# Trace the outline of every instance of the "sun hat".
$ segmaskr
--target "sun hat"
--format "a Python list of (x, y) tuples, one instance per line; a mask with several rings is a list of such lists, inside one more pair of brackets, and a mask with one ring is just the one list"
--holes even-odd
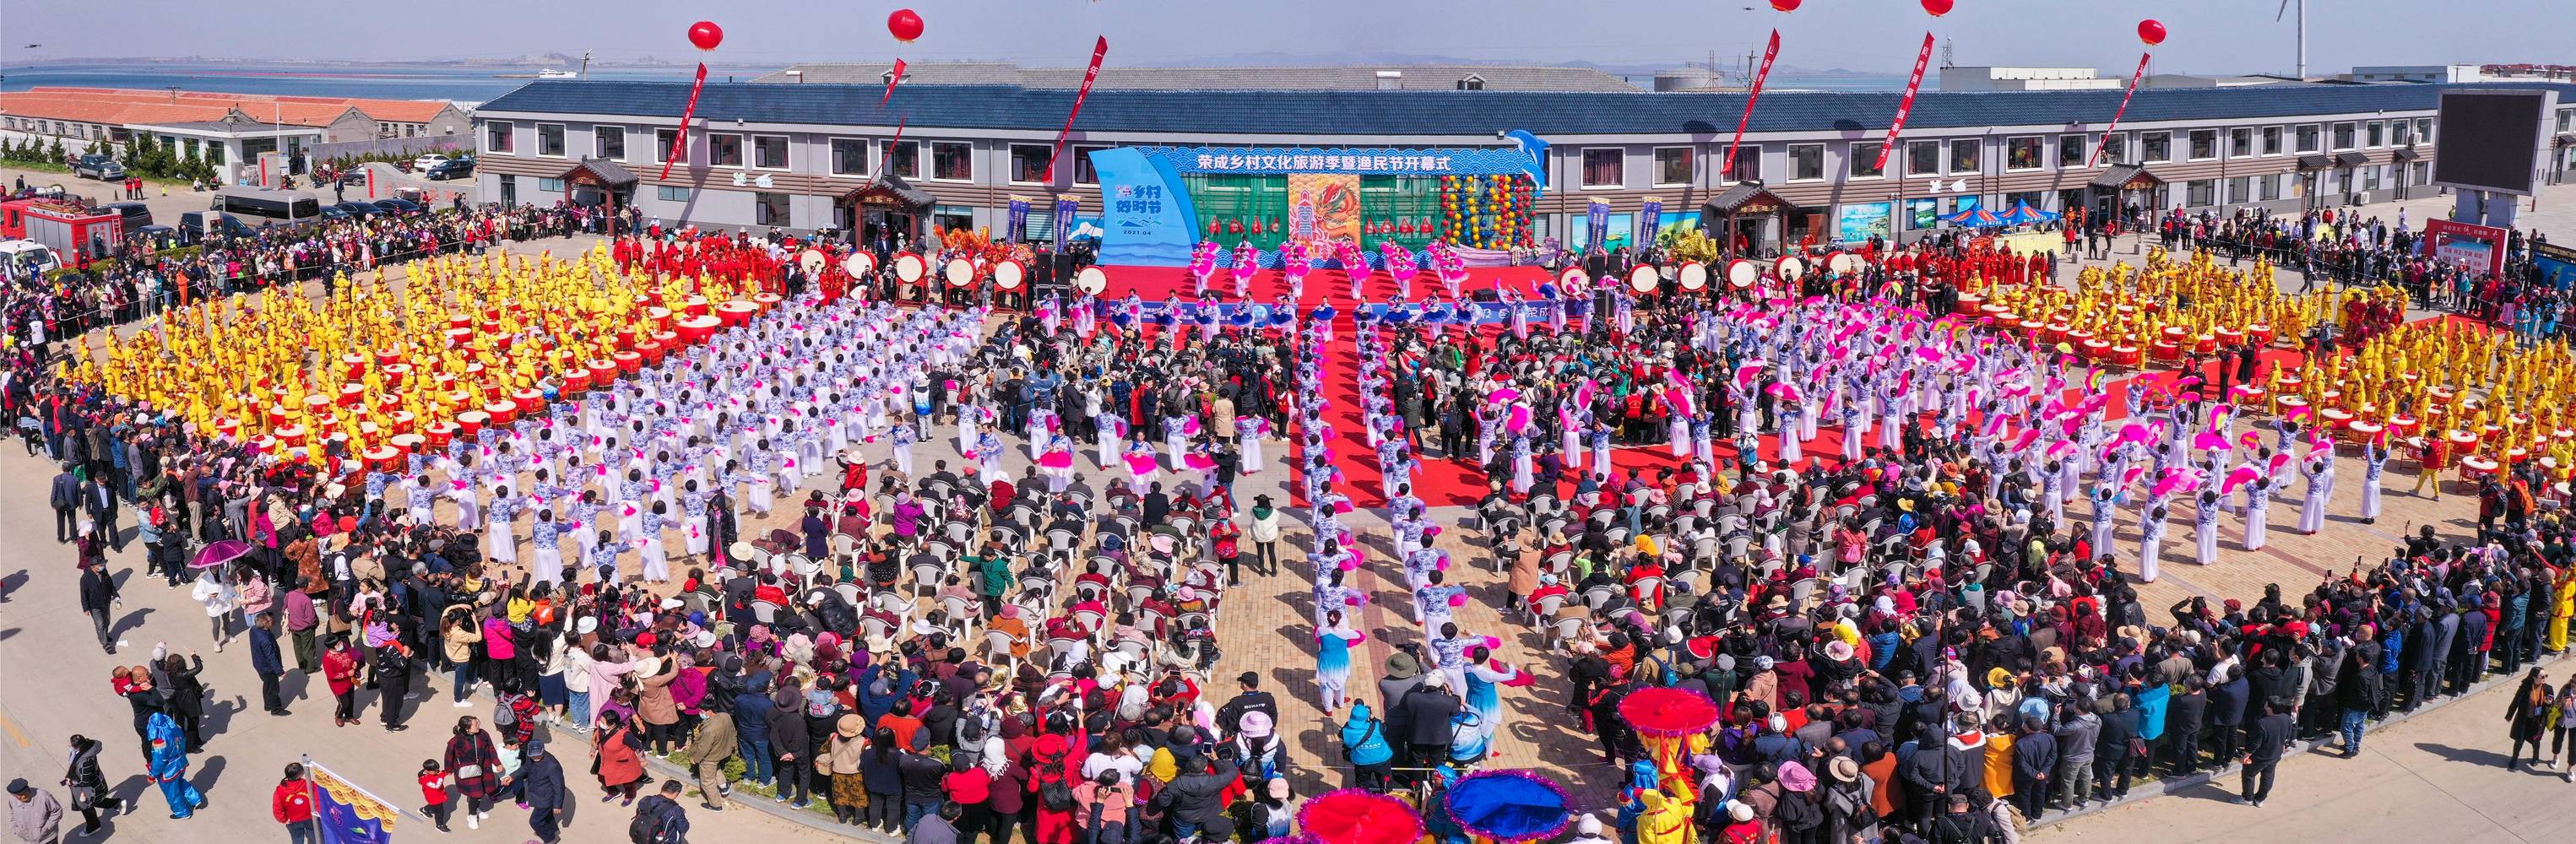
[(845, 714), (837, 718), (835, 732), (841, 737), (847, 739), (855, 739), (861, 736), (864, 726), (864, 721), (858, 714)]

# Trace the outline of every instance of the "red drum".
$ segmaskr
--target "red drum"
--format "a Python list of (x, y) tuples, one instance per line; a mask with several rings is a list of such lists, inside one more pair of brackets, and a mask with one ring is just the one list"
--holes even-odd
[(660, 364), (665, 352), (665, 347), (658, 342), (646, 341), (637, 345), (636, 352), (649, 364)]
[(783, 296), (773, 293), (764, 292), (756, 294), (752, 297), (752, 301), (763, 313), (783, 303)]
[(512, 398), (521, 417), (530, 417), (543, 414), (545, 410), (545, 401), (542, 393), (534, 389), (524, 389), (513, 392)]
[(276, 437), (269, 435), (261, 435), (251, 439), (249, 445), (253, 453), (262, 454), (276, 453), (279, 448), (279, 443)]
[(275, 430), (275, 436), (282, 445), (289, 447), (295, 447), (304, 445), (309, 437), (309, 431), (301, 425), (291, 425)]
[(653, 342), (661, 344), (667, 352), (676, 350), (680, 346), (678, 334), (672, 330), (665, 329), (653, 332), (648, 338)]
[(482, 409), (489, 415), (489, 425), (497, 428), (506, 426), (515, 421), (518, 415), (519, 409), (515, 403), (507, 401), (496, 401), (486, 403)]
[(445, 450), (461, 430), (461, 425), (454, 422), (439, 422), (428, 426), (425, 436), (425, 446), (432, 450)]
[(2366, 420), (2356, 420), (2345, 427), (2346, 440), (2357, 444), (2368, 441), (2377, 437), (2385, 431), (2385, 426)]
[(640, 370), (642, 363), (642, 358), (640, 354), (630, 351), (621, 351), (611, 355), (618, 370), (626, 374), (634, 374)]
[(2051, 322), (2043, 327), (2043, 343), (2053, 345), (2063, 342), (2068, 342), (2069, 338), (2070, 325), (2064, 322)]
[(2265, 323), (2254, 323), (2247, 326), (2244, 332), (2253, 344), (2259, 347), (2267, 347), (2271, 345), (2275, 338), (2274, 332), (2271, 326)]
[(338, 404), (346, 408), (358, 408), (364, 406), (364, 384), (349, 383), (341, 385)]
[(273, 428), (287, 425), (293, 413), (282, 403), (271, 405), (267, 413), (268, 419), (268, 427)]
[(413, 372), (413, 368), (410, 364), (398, 362), (384, 365), (381, 369), (389, 384), (398, 385), (406, 383)]
[(647, 310), (648, 323), (666, 329), (673, 325), (675, 321), (672, 311), (666, 308), (654, 307)]
[(2178, 361), (2180, 357), (2180, 350), (2178, 345), (2170, 339), (2158, 339), (2152, 346), (2152, 356), (2156, 361), (2169, 362)]
[(617, 330), (616, 335), (617, 340), (616, 347), (622, 350), (631, 350), (637, 341), (636, 333), (632, 327), (622, 327)]
[(448, 316), (448, 324), (450, 329), (466, 329), (473, 325), (474, 320), (471, 315), (459, 312), (451, 312)]
[(2195, 349), (2200, 353), (2205, 355), (2215, 352), (2218, 347), (2217, 338), (2214, 334), (2201, 334), (2196, 338)]
[(421, 434), (405, 433), (396, 435), (390, 439), (391, 446), (405, 453), (419, 453), (425, 447), (426, 439)]
[(2472, 476), (2489, 474), (2497, 471), (2498, 465), (2496, 461), (2483, 455), (2472, 455), (2461, 459), (2460, 464), (2464, 475)]
[(591, 387), (592, 373), (586, 368), (572, 368), (564, 371), (561, 376), (562, 390), (566, 394), (588, 391)]
[(2413, 436), (2420, 422), (2415, 417), (2404, 414), (2399, 414), (2389, 418), (2388, 425), (2397, 436)]
[(723, 325), (720, 319), (709, 316), (692, 316), (680, 321), (677, 334), (682, 340), (693, 345), (705, 342)]
[(417, 417), (413, 412), (406, 410), (397, 410), (389, 413), (389, 422), (397, 436), (414, 434), (417, 424)]
[(2122, 344), (2114, 347), (2112, 351), (2114, 362), (2122, 366), (2137, 367), (2143, 364), (2141, 350), (2134, 345)]
[(2355, 418), (2352, 412), (2336, 407), (2327, 407), (2317, 412), (2319, 416), (2327, 427), (2331, 429), (2340, 429), (2352, 422)]
[(688, 296), (684, 301), (683, 311), (690, 316), (704, 316), (709, 313), (710, 303), (704, 296)]
[(491, 417), (483, 410), (470, 410), (457, 414), (455, 422), (455, 435), (468, 438), (475, 437), (484, 426), (490, 423)]
[(365, 371), (368, 361), (366, 357), (353, 352), (342, 355), (341, 360), (346, 370), (346, 378), (354, 380), (360, 378)]
[(1983, 304), (1983, 297), (1973, 293), (1962, 293), (1955, 296), (1954, 313), (1961, 315), (1973, 315), (1979, 313), (1979, 309)]
[(399, 472), (405, 466), (404, 451), (390, 446), (376, 446), (367, 449), (362, 457), (367, 465), (376, 471), (390, 474)]
[(229, 439), (237, 437), (239, 432), (239, 422), (231, 417), (219, 417), (212, 423), (217, 434), (224, 438)]
[(2233, 347), (2242, 343), (2245, 338), (2245, 332), (2231, 327), (2219, 327), (2215, 332), (2218, 339), (2224, 346)]
[(587, 363), (593, 388), (605, 388), (619, 377), (619, 367), (614, 362), (607, 360), (592, 360)]
[(715, 311), (725, 326), (737, 326), (745, 324), (757, 311), (759, 306), (749, 301), (741, 300), (732, 300), (716, 306)]

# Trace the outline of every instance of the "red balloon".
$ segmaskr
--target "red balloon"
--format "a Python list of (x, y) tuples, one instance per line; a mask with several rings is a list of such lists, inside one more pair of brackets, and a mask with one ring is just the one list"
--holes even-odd
[(2146, 19), (2139, 22), (2137, 30), (2140, 40), (2148, 46), (2154, 46), (2159, 44), (2165, 39), (2167, 34), (2166, 27), (2159, 21), (2152, 19)]
[(686, 33), (689, 41), (700, 50), (711, 51), (717, 48), (723, 40), (724, 33), (720, 26), (710, 21), (702, 20), (690, 26)]
[(887, 25), (890, 32), (898, 42), (911, 43), (924, 33), (924, 21), (913, 9), (906, 8), (897, 10), (889, 15)]
[(1953, 0), (1922, 0), (1922, 7), (1932, 16), (1939, 17), (1947, 14), (1954, 6)]
[(1783, 12), (1791, 12), (1796, 10), (1801, 4), (1803, 0), (1771, 0), (1770, 4), (1776, 11)]

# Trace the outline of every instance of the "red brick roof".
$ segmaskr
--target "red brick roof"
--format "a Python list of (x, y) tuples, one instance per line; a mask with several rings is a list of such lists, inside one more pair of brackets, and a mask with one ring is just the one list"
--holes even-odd
[(38, 86), (22, 92), (0, 93), (0, 113), (29, 117), (107, 124), (160, 124), (217, 120), (235, 108), (255, 118), (302, 126), (323, 126), (354, 108), (377, 121), (425, 123), (448, 106), (445, 102), (180, 91), (176, 93), (135, 89)]

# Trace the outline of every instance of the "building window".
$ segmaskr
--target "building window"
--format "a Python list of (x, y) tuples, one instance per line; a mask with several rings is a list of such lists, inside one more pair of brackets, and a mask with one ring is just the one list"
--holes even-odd
[(220, 143), (208, 143), (204, 148), (206, 162), (211, 165), (220, 166), (225, 163), (225, 151), (227, 147)]
[(564, 180), (560, 178), (539, 177), (537, 182), (538, 190), (552, 192), (563, 192), (565, 188)]
[(2347, 150), (2355, 148), (2356, 132), (2355, 124), (2350, 122), (2333, 124), (2333, 150)]
[(566, 132), (564, 124), (537, 123), (536, 128), (537, 155), (547, 157), (564, 157), (566, 153)]
[(2432, 118), (2418, 118), (2415, 122), (2415, 133), (2422, 143), (2435, 143), (2435, 135), (2434, 122)]
[(1051, 152), (1051, 146), (1028, 144), (1012, 144), (1009, 148), (1011, 182), (1034, 184), (1044, 182)]
[(2189, 131), (2187, 138), (2189, 160), (2212, 160), (2218, 156), (2217, 133), (2215, 129), (2198, 129)]
[(2114, 133), (2105, 136), (2102, 142), (2103, 146), (2103, 158), (2114, 164), (2127, 164), (2132, 163), (2128, 156), (2127, 135)]
[(754, 221), (756, 225), (785, 226), (790, 225), (790, 193), (755, 192), (754, 197)]
[(1735, 159), (1729, 168), (1731, 172), (1724, 174), (1724, 178), (1737, 182), (1754, 181), (1760, 180), (1762, 151), (1761, 145), (1745, 145), (1738, 149)]
[(2250, 190), (2251, 179), (2247, 177), (2236, 177), (2228, 180), (2226, 202), (2244, 202), (2251, 201)]
[(1940, 141), (1914, 141), (1907, 144), (1907, 174), (1913, 176), (1940, 176)]
[(709, 150), (708, 163), (713, 166), (741, 167), (744, 163), (743, 146), (743, 136), (738, 134), (705, 134)]
[(1822, 144), (1790, 144), (1788, 148), (1791, 181), (1815, 180), (1822, 179), (1824, 175), (1824, 148)]
[(2140, 134), (2141, 146), (2141, 163), (2160, 163), (2170, 161), (2170, 132), (2149, 132)]
[(972, 161), (974, 148), (968, 142), (933, 142), (931, 151), (933, 168), (932, 177), (939, 180), (969, 181), (973, 179)]
[(919, 142), (890, 142), (885, 146), (880, 161), (884, 172), (901, 178), (914, 179), (920, 178), (919, 156)]
[(673, 202), (686, 202), (690, 200), (691, 194), (690, 189), (680, 186), (662, 185), (655, 188), (655, 196), (657, 200)]
[(2086, 162), (2088, 136), (2083, 134), (2066, 134), (2058, 137), (2058, 164), (2060, 168), (2072, 169), (2084, 167)]
[(1847, 146), (1848, 161), (1847, 166), (1849, 176), (1853, 178), (1873, 178), (1882, 177), (1886, 175), (1881, 159), (1884, 142), (1853, 142)]
[(2187, 181), (2187, 204), (2196, 207), (2214, 205), (2212, 196), (2214, 181), (2205, 179)]
[(625, 128), (614, 126), (594, 126), (594, 156), (602, 159), (622, 161), (625, 157)]
[[(1079, 185), (1097, 185), (1099, 180), (1096, 169), (1091, 160), (1091, 153), (1108, 150), (1108, 146), (1092, 145), (1079, 145), (1072, 148), (1073, 168), (1073, 182)], [(1070, 221), (1058, 221), (1057, 225), (1070, 225)]]
[(2363, 190), (2371, 191), (2380, 189), (2383, 176), (2382, 172), (2385, 168), (2378, 166), (2362, 168), (2363, 178)]
[(677, 159), (673, 158), (674, 152), (672, 148), (677, 142), (678, 134), (676, 129), (662, 128), (654, 130), (654, 141), (651, 160), (655, 163), (677, 160), (684, 161), (686, 157), (685, 150), (678, 151)]
[(1624, 150), (1620, 148), (1602, 148), (1598, 149), (1583, 149), (1582, 154), (1582, 186), (1589, 188), (1615, 188), (1624, 185)]
[(763, 169), (776, 169), (783, 170), (790, 168), (789, 147), (789, 140), (786, 136), (776, 135), (760, 135), (752, 137), (752, 141), (755, 167)]
[(2369, 147), (2375, 147), (2382, 146), (2385, 133), (2383, 121), (2372, 121), (2366, 124), (2365, 135), (2365, 144)]
[(2391, 144), (2395, 146), (2411, 146), (2413, 142), (2412, 133), (2412, 122), (2407, 120), (2392, 121), (2390, 125), (2391, 135)]
[(507, 154), (513, 152), (514, 123), (497, 121), (486, 123), (485, 152)]
[(1976, 173), (1980, 171), (1981, 150), (1982, 142), (1974, 139), (1964, 139), (1950, 141), (1950, 159), (1948, 170), (1951, 174)]
[(1658, 147), (1655, 152), (1657, 186), (1685, 186), (1691, 184), (1695, 177), (1695, 147)]
[(2036, 136), (2008, 137), (2006, 144), (2008, 170), (2027, 170), (2041, 167), (2041, 151), (2042, 139)]
[(2423, 184), (2429, 181), (2429, 162), (2423, 162), (2419, 161), (2411, 165), (2411, 183), (2418, 184)]
[(2230, 128), (2230, 157), (2251, 157), (2256, 154), (2253, 133), (2250, 128)]
[(831, 174), (838, 176), (864, 176), (868, 173), (867, 164), (868, 143), (865, 139), (845, 138), (832, 138), (829, 142)]
[(2277, 194), (2278, 184), (2277, 180), (2271, 176), (2256, 177), (2251, 180), (2253, 192), (2250, 199), (2256, 202), (2270, 201), (2278, 198)]

